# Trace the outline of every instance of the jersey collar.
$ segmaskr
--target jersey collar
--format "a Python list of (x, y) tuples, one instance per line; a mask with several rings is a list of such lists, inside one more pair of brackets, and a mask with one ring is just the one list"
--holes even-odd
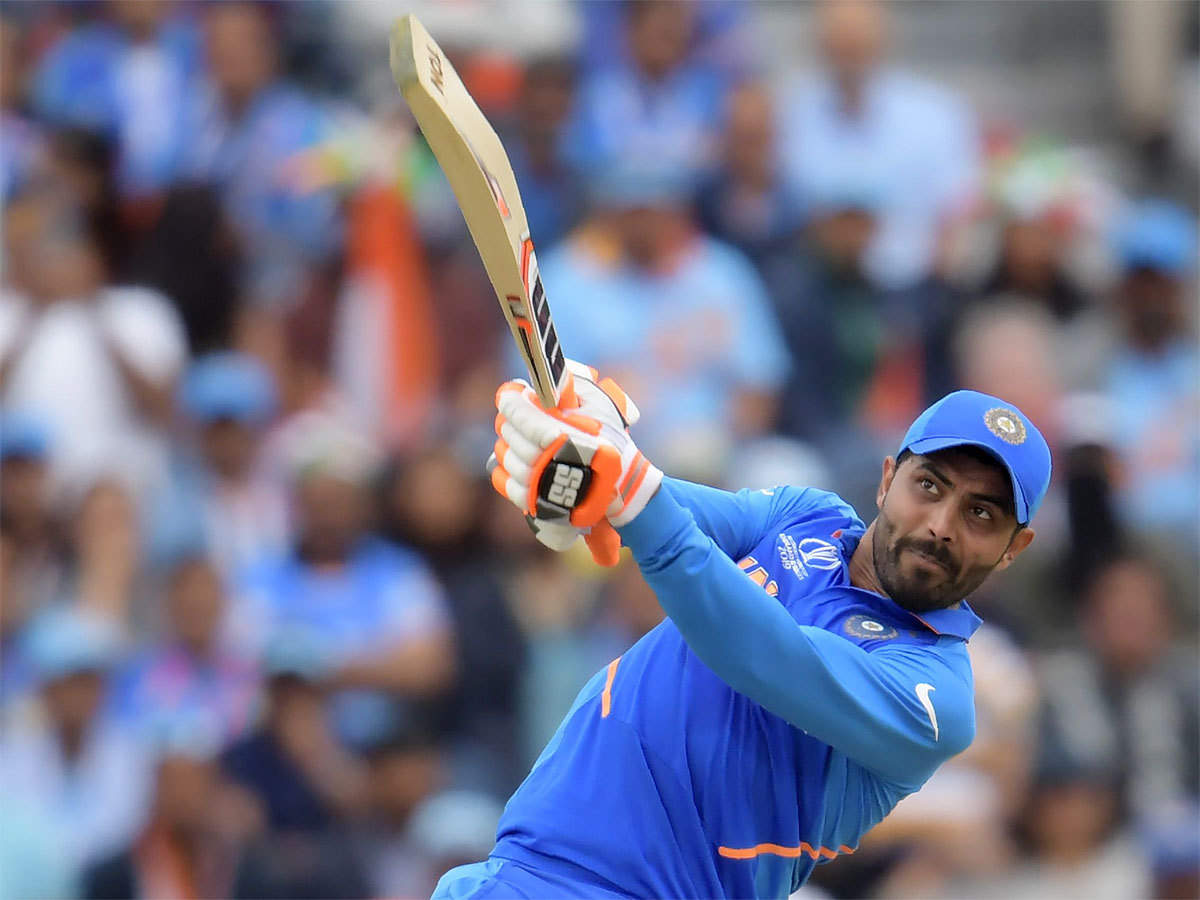
[(919, 614), (909, 613), (916, 620), (939, 636), (953, 636), (967, 641), (983, 622), (964, 600), (952, 607)]

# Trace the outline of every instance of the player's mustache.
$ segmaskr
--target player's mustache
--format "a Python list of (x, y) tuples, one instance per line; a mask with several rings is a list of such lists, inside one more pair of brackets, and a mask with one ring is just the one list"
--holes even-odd
[(906, 538), (898, 541), (896, 549), (897, 556), (903, 549), (911, 549), (926, 554), (940, 563), (953, 575), (957, 576), (958, 568), (956, 561), (944, 545), (931, 541), (925, 541), (917, 539)]

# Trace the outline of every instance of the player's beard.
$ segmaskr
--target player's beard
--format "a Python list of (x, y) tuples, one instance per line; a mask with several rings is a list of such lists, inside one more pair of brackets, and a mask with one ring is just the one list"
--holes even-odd
[[(896, 536), (896, 525), (880, 510), (873, 530), (872, 545), (872, 561), (880, 584), (887, 596), (904, 609), (917, 613), (928, 612), (953, 606), (977, 588), (993, 570), (994, 566), (976, 566), (964, 571), (962, 565), (944, 544), (908, 536)], [(901, 556), (906, 549), (923, 552), (942, 564), (943, 579), (932, 583), (926, 579), (905, 573)]]

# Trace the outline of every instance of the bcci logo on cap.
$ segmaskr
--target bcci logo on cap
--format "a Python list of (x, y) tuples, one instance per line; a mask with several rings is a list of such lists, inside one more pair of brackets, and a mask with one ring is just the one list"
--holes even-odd
[(1024, 442), (1027, 434), (1025, 426), (1016, 413), (1009, 409), (997, 407), (987, 411), (984, 417), (988, 429), (995, 435), (1010, 444), (1018, 445)]

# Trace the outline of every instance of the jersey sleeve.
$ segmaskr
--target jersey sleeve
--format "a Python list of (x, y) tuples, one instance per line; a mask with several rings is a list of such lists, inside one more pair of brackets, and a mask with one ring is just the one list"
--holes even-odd
[(785, 486), (767, 490), (742, 490), (734, 493), (666, 476), (662, 485), (677, 503), (691, 513), (695, 524), (723, 553), (736, 560), (747, 554), (775, 527), (794, 522), (821, 507), (835, 507), (851, 521), (857, 522), (857, 517), (852, 508), (834, 494), (816, 489)]
[(933, 648), (904, 645), (868, 652), (850, 641), (822, 629), (797, 624), (784, 609), (744, 575), (669, 492), (659, 491), (641, 515), (621, 530), (622, 540), (631, 548), (643, 574), (692, 651), (730, 687), (872, 771), (907, 790), (916, 790), (943, 761), (968, 747), (975, 731), (968, 666), (954, 667)]

